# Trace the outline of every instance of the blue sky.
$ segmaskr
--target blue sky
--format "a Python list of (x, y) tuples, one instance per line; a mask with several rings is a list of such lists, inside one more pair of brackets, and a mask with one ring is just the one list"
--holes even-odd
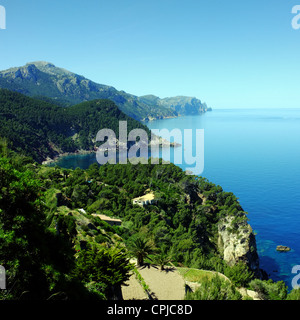
[(254, 0), (250, 1), (196, 0), (96, 0), (81, 1), (75, 0), (0, 0), (0, 5), (5, 6), (7, 15), (7, 30), (0, 30), (0, 70), (23, 65), (29, 61), (44, 60), (84, 76), (98, 83), (110, 85), (118, 89), (137, 95), (153, 94), (162, 98), (179, 95), (195, 96), (214, 108), (277, 108), (300, 107), (299, 90), (300, 60), (300, 30), (294, 30), (291, 25), (293, 7), (298, 2), (287, 0)]

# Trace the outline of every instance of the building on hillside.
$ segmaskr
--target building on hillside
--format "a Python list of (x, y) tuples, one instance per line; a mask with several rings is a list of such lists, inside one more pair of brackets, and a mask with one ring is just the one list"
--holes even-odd
[(116, 226), (114, 225), (120, 226), (122, 222), (122, 220), (109, 217), (105, 215), (99, 214), (92, 214), (92, 216), (99, 217), (101, 220), (106, 222), (112, 226)]
[(136, 198), (135, 197), (132, 201), (133, 204), (138, 205), (142, 207), (146, 206), (147, 205), (157, 204), (157, 200), (155, 198), (154, 193), (150, 193), (143, 196)]

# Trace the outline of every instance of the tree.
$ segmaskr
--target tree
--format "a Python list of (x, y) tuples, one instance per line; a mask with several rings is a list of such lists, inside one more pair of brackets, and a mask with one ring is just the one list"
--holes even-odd
[[(45, 299), (52, 298), (58, 299), (64, 296), (73, 297), (77, 294), (78, 299), (87, 293), (82, 284), (78, 285), (69, 276), (70, 272), (74, 265), (74, 252), (69, 242), (47, 229), (44, 200), (41, 190), (41, 183), (32, 171), (23, 168), (20, 172), (12, 165), (8, 159), (0, 158), (0, 264), (6, 268), (7, 291), (0, 290), (0, 299)], [(73, 232), (73, 225), (69, 222), (68, 229)], [(73, 289), (76, 284), (76, 290)]]
[(144, 239), (140, 236), (137, 236), (131, 240), (130, 246), (130, 250), (137, 259), (137, 263), (139, 267), (144, 265), (144, 259), (155, 252), (154, 244), (150, 241), (146, 239)]
[(249, 269), (246, 264), (240, 261), (238, 263), (232, 266), (226, 266), (224, 270), (224, 274), (231, 280), (234, 285), (238, 287), (245, 286), (253, 279), (254, 275), (252, 271), (249, 271)]
[(300, 288), (296, 288), (292, 289), (290, 293), (287, 295), (287, 299), (285, 300), (300, 300)]
[(79, 252), (77, 256), (76, 265), (73, 275), (75, 278), (80, 280), (87, 284), (96, 283), (99, 289), (99, 294), (108, 299), (116, 300), (122, 298), (121, 285), (129, 279), (131, 270), (133, 269), (133, 265), (130, 264), (128, 254), (124, 248), (116, 247), (108, 248), (96, 246), (93, 246)]
[(287, 297), (287, 287), (283, 281), (274, 282), (272, 279), (267, 280), (253, 279), (249, 284), (250, 288), (258, 293), (261, 299), (268, 300), (285, 300)]
[[(11, 165), (7, 159), (0, 158), (0, 264), (4, 266), (7, 271), (7, 285), (9, 294), (3, 297), (4, 299), (43, 298), (48, 298), (55, 286), (55, 282), (62, 278), (60, 272), (66, 272), (71, 264), (72, 257), (66, 247), (60, 246), (54, 235), (49, 232), (46, 227), (45, 220), (44, 209), (40, 192), (40, 183), (31, 171), (27, 170), (21, 172), (17, 170)], [(62, 249), (64, 251), (63, 255), (60, 254)]]
[(36, 277), (41, 274), (41, 241), (38, 239), (44, 235), (45, 229), (42, 224), (43, 218), (38, 198), (39, 183), (34, 179), (29, 171), (19, 172), (10, 164), (7, 159), (0, 159), (0, 188), (1, 192), (0, 199), (0, 264), (6, 268), (9, 280), (8, 282), (9, 290), (13, 285), (12, 297), (20, 297), (23, 291), (33, 291), (42, 290), (43, 283), (42, 276), (38, 282)]
[(171, 262), (171, 258), (166, 255), (167, 254), (161, 253), (157, 255), (154, 258), (155, 263), (159, 265), (160, 266), (160, 270), (163, 271), (165, 266), (166, 265)]

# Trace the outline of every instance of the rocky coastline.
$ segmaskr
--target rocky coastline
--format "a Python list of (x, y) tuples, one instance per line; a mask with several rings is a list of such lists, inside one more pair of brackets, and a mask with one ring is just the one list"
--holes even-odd
[(42, 165), (49, 165), (58, 161), (62, 158), (64, 157), (76, 155), (82, 155), (91, 154), (96, 152), (96, 150), (77, 150), (74, 152), (66, 152), (58, 153), (55, 157), (51, 158), (49, 156), (45, 159), (47, 160), (42, 161)]
[[(220, 220), (218, 224), (218, 248), (222, 255), (224, 260), (230, 265), (234, 265), (240, 261), (246, 263), (251, 271), (255, 274), (255, 276), (262, 279), (266, 279), (267, 275), (265, 271), (260, 268), (255, 236), (251, 227), (246, 220), (238, 223), (234, 223), (234, 216), (228, 216)], [(233, 222), (235, 227), (233, 231), (232, 227)]]
[[(112, 144), (111, 148), (107, 148), (107, 146), (104, 148), (98, 147), (100, 148), (94, 147), (94, 149), (92, 150), (83, 150), (81, 149), (74, 152), (63, 152), (59, 153), (52, 158), (48, 156), (43, 162), (42, 160), (42, 165), (49, 165), (58, 161), (62, 158), (64, 157), (78, 155), (83, 155), (95, 153), (99, 150), (100, 151), (113, 150), (115, 146), (115, 144), (117, 144), (117, 148), (116, 148), (118, 151), (118, 144), (119, 144), (118, 140)], [(166, 147), (170, 146), (171, 148), (175, 148), (180, 146), (182, 145), (176, 142), (170, 142), (165, 139), (158, 137), (155, 136), (155, 139), (150, 141), (151, 142), (147, 144), (150, 149), (152, 146)]]

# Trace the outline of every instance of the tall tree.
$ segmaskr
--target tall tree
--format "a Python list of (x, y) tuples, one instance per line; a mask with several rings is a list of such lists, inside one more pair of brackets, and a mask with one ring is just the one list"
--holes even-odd
[(155, 252), (155, 250), (154, 246), (152, 242), (139, 236), (132, 239), (132, 240), (130, 244), (130, 250), (137, 259), (137, 262), (138, 266), (143, 266), (144, 264), (144, 259), (148, 257), (151, 254)]
[(80, 280), (87, 284), (94, 283), (98, 289), (100, 294), (101, 294), (108, 299), (113, 300), (118, 300), (122, 299), (121, 285), (128, 280), (133, 266), (129, 263), (129, 259), (125, 249), (116, 247), (108, 248), (96, 246), (92, 246), (86, 250), (83, 250), (78, 253), (74, 274), (75, 278)]
[(42, 269), (45, 262), (44, 255), (46, 231), (43, 223), (44, 217), (41, 208), (41, 203), (39, 197), (39, 181), (35, 180), (30, 171), (19, 172), (9, 163), (7, 159), (0, 158), (0, 262), (6, 269), (8, 278), (7, 285), (7, 289), (10, 294), (9, 298), (18, 298), (28, 295), (35, 296), (35, 294), (46, 294), (48, 286), (45, 275)]

